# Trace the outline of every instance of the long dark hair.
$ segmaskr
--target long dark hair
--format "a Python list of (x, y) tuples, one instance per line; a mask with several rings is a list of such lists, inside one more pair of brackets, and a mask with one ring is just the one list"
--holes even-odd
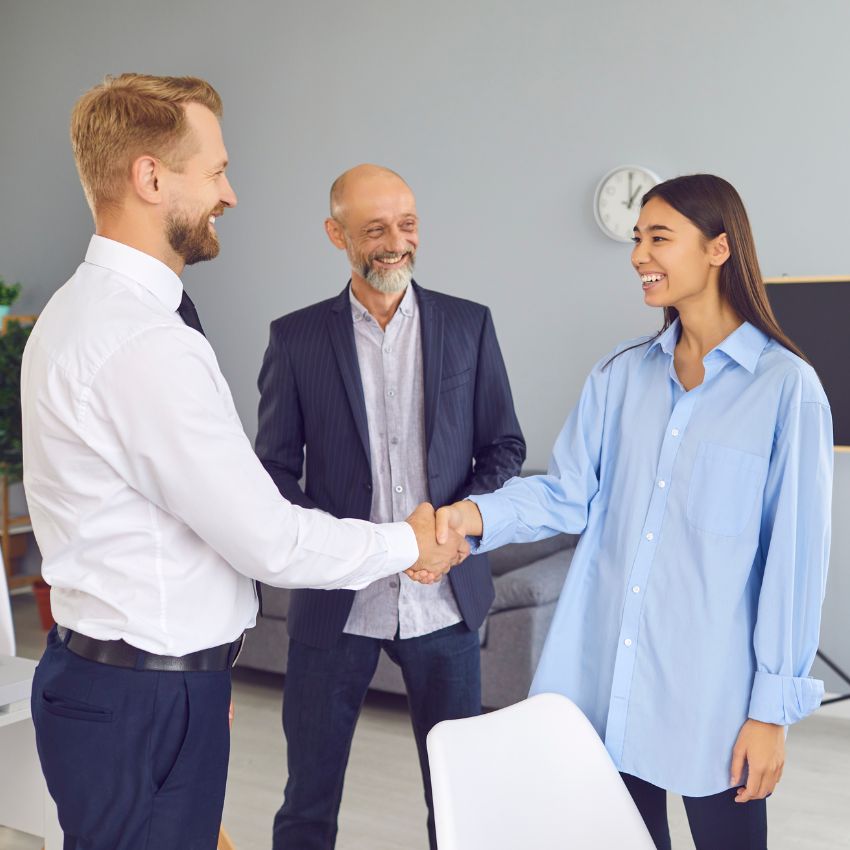
[[(808, 362), (804, 354), (780, 327), (768, 300), (755, 249), (754, 241), (747, 214), (739, 194), (729, 182), (714, 175), (698, 174), (674, 178), (656, 185), (642, 197), (641, 208), (654, 198), (659, 198), (688, 219), (700, 230), (706, 240), (711, 240), (723, 233), (727, 234), (730, 256), (720, 268), (719, 283), (720, 295), (735, 311), (739, 316)], [(664, 306), (664, 323), (656, 338), (669, 328), (678, 316), (678, 309)]]

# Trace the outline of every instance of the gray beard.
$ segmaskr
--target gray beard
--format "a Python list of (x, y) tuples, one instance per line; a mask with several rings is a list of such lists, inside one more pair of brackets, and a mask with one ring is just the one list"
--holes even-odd
[(409, 255), (407, 260), (401, 268), (395, 269), (380, 269), (364, 266), (362, 277), (376, 290), (385, 294), (395, 294), (404, 290), (411, 283), (414, 261), (413, 255)]

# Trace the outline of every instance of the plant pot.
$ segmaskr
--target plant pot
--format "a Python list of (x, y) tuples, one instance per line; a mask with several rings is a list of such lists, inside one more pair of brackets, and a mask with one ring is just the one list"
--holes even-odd
[(0, 304), (0, 320), (10, 312), (11, 305), (4, 305)]
[(41, 624), (44, 631), (49, 631), (55, 623), (52, 613), (50, 602), (50, 585), (40, 579), (33, 584), (33, 592), (35, 596)]

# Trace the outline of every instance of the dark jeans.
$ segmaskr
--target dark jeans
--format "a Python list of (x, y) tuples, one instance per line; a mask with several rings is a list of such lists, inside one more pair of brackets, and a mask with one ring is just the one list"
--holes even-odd
[[(739, 804), (734, 802), (737, 788), (706, 797), (683, 797), (692, 836), (696, 850), (767, 850), (767, 838), (766, 800), (762, 799)], [(620, 774), (645, 822), (658, 850), (671, 850), (666, 804), (666, 791), (643, 780), (627, 774)]]
[(56, 802), (66, 850), (215, 850), (221, 820), (229, 753), (228, 711), (231, 687), (230, 672), (154, 672), (115, 667), (83, 659), (67, 649), (53, 628), (33, 680), (32, 711), (40, 760), (49, 791)]
[(283, 727), (287, 742), (288, 777), (284, 802), (274, 818), (273, 850), (331, 850), (335, 846), (338, 813), (345, 773), (356, 722), (382, 648), (401, 669), (406, 687), (428, 807), (428, 831), (431, 850), (437, 850), (426, 743), (426, 735), (437, 722), (477, 715), (481, 709), (480, 680), (480, 650), (478, 634), (461, 623), (421, 637), (407, 639), (382, 640), (342, 634), (333, 649), (318, 649), (291, 640), (284, 688)]

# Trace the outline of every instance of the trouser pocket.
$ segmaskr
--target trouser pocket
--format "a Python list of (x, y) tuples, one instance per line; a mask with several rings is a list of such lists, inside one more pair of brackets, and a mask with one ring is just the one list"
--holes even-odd
[(57, 805), (60, 824), (66, 835), (81, 836), (92, 834), (107, 816), (113, 801), (114, 790), (112, 782), (116, 768), (116, 741), (112, 710), (51, 690), (40, 690), (34, 693), (33, 718), (40, 761), (47, 786)]

